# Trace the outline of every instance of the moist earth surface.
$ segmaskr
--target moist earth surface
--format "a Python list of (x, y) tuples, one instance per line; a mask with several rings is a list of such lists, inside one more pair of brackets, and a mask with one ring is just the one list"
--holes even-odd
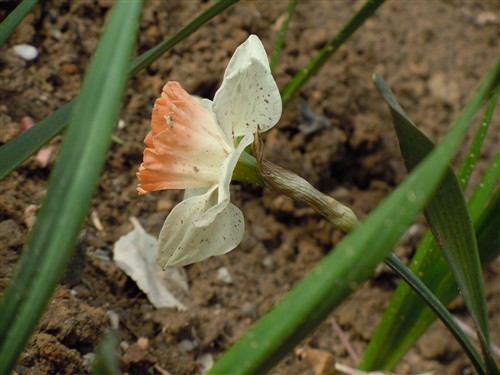
[[(87, 374), (96, 347), (107, 332), (115, 328), (121, 341), (119, 353), (121, 370), (130, 374), (197, 374), (211, 357), (215, 360), (326, 255), (345, 236), (308, 207), (274, 192), (244, 183), (232, 184), (232, 201), (245, 213), (245, 235), (240, 246), (228, 254), (185, 267), (189, 291), (178, 297), (188, 310), (155, 309), (134, 282), (113, 263), (113, 244), (133, 229), (129, 218), (136, 217), (148, 233), (157, 236), (168, 213), (182, 197), (181, 191), (162, 191), (138, 197), (135, 176), (142, 159), (143, 141), (149, 127), (152, 105), (167, 80), (179, 81), (189, 93), (212, 99), (232, 52), (251, 34), (258, 34), (270, 55), (288, 6), (286, 1), (241, 1), (228, 9), (130, 80), (115, 135), (125, 144), (112, 143), (88, 218), (84, 226), (71, 265), (16, 367), (17, 374)], [(434, 142), (439, 142), (498, 53), (498, 2), (389, 1), (382, 6), (300, 91), (284, 109), (280, 122), (265, 136), (265, 158), (299, 174), (320, 190), (349, 205), (362, 220), (406, 177), (387, 109), (372, 83), (371, 76), (376, 70), (384, 77), (411, 118)], [(2, 81), (0, 111), (2, 144), (16, 137), (30, 121), (37, 122), (76, 96), (112, 4), (107, 1), (51, 1), (38, 3), (2, 48), (0, 63)], [(322, 325), (271, 372), (282, 374), (330, 374), (331, 368), (318, 368), (320, 360), (335, 358), (338, 363), (354, 367), (366, 347), (399, 280), (387, 267), (381, 265), (369, 281), (359, 287)], [(32, 157), (0, 183), (0, 244), (0, 289), (5, 291), (44, 194), (63, 136), (59, 135), (48, 144), (48, 160)], [(279, 87), (283, 88), (363, 4), (359, 1), (299, 1), (274, 74)], [(399, 373), (473, 374), (473, 369), (457, 343), (441, 324), (435, 323), (394, 369)], [(144, 8), (136, 52), (137, 56), (169, 37), (210, 4), (203, 1), (149, 1)], [(496, 260), (484, 274), (493, 342), (500, 343), (500, 264)], [(397, 244), (395, 251), (405, 262), (411, 257), (427, 227), (421, 216)], [(471, 183), (475, 185), (498, 148), (499, 121), (496, 116)], [(36, 46), (39, 56), (29, 63), (15, 54), (13, 46), (24, 43)], [(452, 303), (451, 312), (471, 325), (461, 298)], [(3, 4), (2, 19), (14, 4)]]

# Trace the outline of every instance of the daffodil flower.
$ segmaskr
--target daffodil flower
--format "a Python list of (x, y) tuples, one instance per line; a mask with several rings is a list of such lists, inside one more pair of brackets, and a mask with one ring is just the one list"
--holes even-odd
[(282, 109), (279, 91), (270, 71), (268, 59), (262, 43), (257, 36), (251, 35), (234, 53), (225, 72), (223, 81), (213, 100), (204, 99), (200, 102), (193, 98), (176, 82), (168, 82), (164, 87), (161, 97), (156, 100), (152, 115), (151, 129), (144, 141), (146, 146), (142, 163), (137, 174), (139, 181), (137, 189), (140, 194), (163, 189), (186, 189), (183, 201), (176, 205), (167, 217), (159, 236), (158, 262), (163, 268), (181, 266), (197, 262), (212, 256), (224, 254), (234, 249), (241, 241), (244, 231), (244, 219), (241, 210), (231, 203), (229, 186), (238, 161), (245, 148), (253, 142), (255, 132), (268, 130), (274, 126), (280, 118)]

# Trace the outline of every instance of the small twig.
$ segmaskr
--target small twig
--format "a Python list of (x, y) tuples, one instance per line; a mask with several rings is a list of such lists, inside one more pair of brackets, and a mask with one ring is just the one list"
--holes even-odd
[(91, 213), (91, 220), (94, 226), (99, 232), (103, 233), (105, 230), (99, 217), (98, 213), (94, 208)]
[[(389, 372), (378, 371), (370, 372), (361, 371), (339, 363), (336, 363), (334, 368), (342, 374), (351, 375), (397, 375), (397, 374)], [(424, 372), (426, 373), (416, 374), (419, 375), (432, 375), (435, 373), (433, 372)]]
[[(470, 327), (464, 322), (457, 317), (453, 315), (453, 317), (455, 321), (469, 338), (470, 338), (477, 342), (477, 335), (475, 330)], [(494, 355), (496, 356), (500, 356), (500, 347), (492, 343), (491, 345), (491, 349)]]
[(162, 375), (172, 375), (171, 373), (164, 369), (160, 366), (157, 364), (155, 364), (154, 367), (154, 369)]
[(330, 320), (330, 325), (331, 323), (332, 327), (346, 349), (349, 355), (354, 362), (354, 363), (358, 364), (359, 362), (359, 357), (355, 350), (352, 346), (349, 340), (340, 326), (337, 321), (333, 316)]

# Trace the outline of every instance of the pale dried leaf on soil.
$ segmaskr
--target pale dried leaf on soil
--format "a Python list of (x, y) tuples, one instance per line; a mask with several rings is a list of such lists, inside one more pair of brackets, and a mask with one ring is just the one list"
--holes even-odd
[(187, 278), (184, 270), (181, 268), (170, 269), (166, 271), (162, 271), (155, 258), (158, 246), (157, 239), (145, 232), (136, 218), (130, 218), (131, 221), (134, 226), (134, 230), (123, 236), (115, 243), (113, 258), (117, 265), (121, 269), (136, 282), (137, 286), (147, 295), (148, 299), (156, 308), (171, 307), (175, 307), (180, 310), (186, 310), (186, 306), (182, 303), (173, 295), (171, 291), (183, 293), (187, 293), (188, 289)]

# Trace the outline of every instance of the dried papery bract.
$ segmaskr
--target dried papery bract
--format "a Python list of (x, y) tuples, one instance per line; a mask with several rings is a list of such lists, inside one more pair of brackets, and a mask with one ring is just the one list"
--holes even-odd
[(268, 187), (295, 200), (303, 202), (309, 205), (317, 212), (323, 216), (340, 229), (346, 232), (350, 232), (356, 226), (358, 222), (357, 218), (351, 209), (343, 205), (333, 198), (317, 190), (306, 180), (294, 173), (278, 166), (262, 158), (262, 142), (257, 133), (253, 146), (253, 152), (257, 160), (259, 174), (262, 178)]

